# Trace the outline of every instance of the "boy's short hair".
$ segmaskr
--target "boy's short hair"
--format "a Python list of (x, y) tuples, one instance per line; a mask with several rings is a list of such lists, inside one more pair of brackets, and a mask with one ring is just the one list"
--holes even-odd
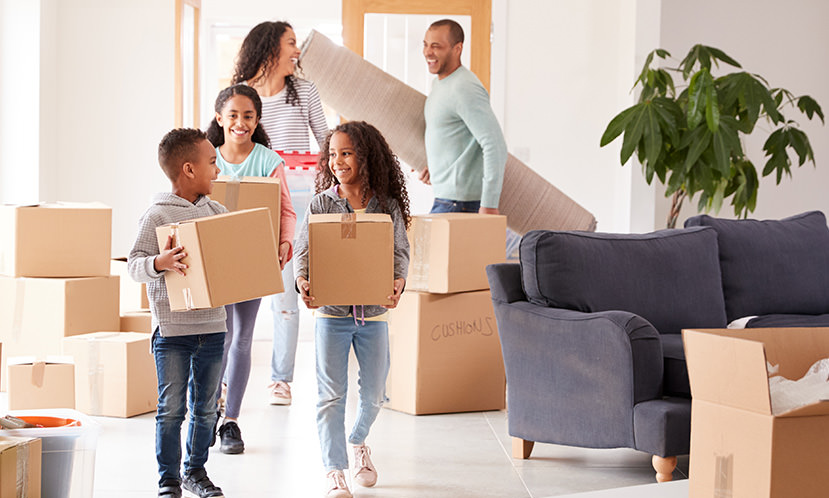
[(198, 160), (198, 146), (203, 140), (207, 140), (206, 133), (198, 129), (188, 128), (178, 128), (170, 131), (163, 137), (158, 147), (158, 160), (161, 167), (166, 175), (171, 181), (176, 181), (181, 171), (181, 166), (186, 162), (194, 162)]

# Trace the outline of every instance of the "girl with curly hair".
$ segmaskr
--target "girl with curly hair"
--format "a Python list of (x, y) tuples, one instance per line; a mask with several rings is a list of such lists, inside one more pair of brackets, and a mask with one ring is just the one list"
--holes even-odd
[[(291, 24), (280, 21), (267, 21), (259, 24), (250, 31), (244, 40), (238, 53), (232, 83), (247, 84), (257, 91), (262, 101), (262, 117), (259, 125), (268, 135), (270, 148), (275, 151), (310, 151), (309, 127), (321, 148), (329, 130), (318, 93), (313, 83), (297, 77), (295, 73), (300, 52), (297, 46), (297, 38)], [(299, 329), (298, 296), (294, 287), (293, 265), (287, 265), (283, 271), (285, 293), (272, 296), (271, 306), (274, 324), (269, 398), (271, 405), (289, 405), (292, 401), (290, 385), (293, 380)], [(295, 207), (300, 216), (306, 211), (309, 196), (294, 196)], [(298, 186), (288, 184), (293, 193)]]
[[(359, 365), (359, 404), (356, 421), (347, 440), (353, 446), (354, 460), (352, 479), (358, 485), (369, 487), (377, 482), (377, 471), (370, 458), (370, 451), (365, 441), (385, 398), (385, 386), (389, 368), (388, 309), (396, 307), (403, 290), (409, 262), (409, 245), (405, 231), (410, 223), (409, 201), (405, 186), (405, 178), (398, 161), (380, 132), (373, 126), (364, 122), (348, 122), (338, 126), (329, 134), (319, 159), (316, 186), (317, 195), (311, 201), (309, 213), (386, 213), (392, 217), (394, 236), (394, 284), (389, 306), (363, 306), (359, 313), (356, 306), (321, 306), (315, 313), (316, 367), (318, 388), (317, 425), (323, 461), (328, 480), (327, 497), (351, 498), (344, 471), (349, 468), (344, 424), (349, 353), (352, 345)], [(301, 297), (309, 308), (315, 308), (308, 278), (308, 222), (307, 216), (295, 242), (295, 258), (296, 284)]]

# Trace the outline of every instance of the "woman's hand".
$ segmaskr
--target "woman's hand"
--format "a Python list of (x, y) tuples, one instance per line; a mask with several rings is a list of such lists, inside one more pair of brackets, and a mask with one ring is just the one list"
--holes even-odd
[(285, 265), (289, 262), (290, 258), (291, 247), (291, 243), (288, 241), (284, 241), (279, 244), (279, 255), (280, 269), (283, 270)]
[(399, 278), (394, 280), (393, 287), (395, 292), (387, 298), (393, 303), (389, 305), (384, 305), (384, 307), (388, 309), (392, 309), (396, 307), (400, 299), (403, 290), (405, 286), (405, 278)]
[(188, 255), (184, 250), (183, 246), (172, 247), (173, 241), (173, 237), (168, 235), (167, 241), (164, 248), (154, 260), (154, 267), (157, 272), (172, 270), (181, 275), (185, 275), (184, 269), (188, 268), (188, 266), (180, 261)]
[(309, 309), (315, 309), (319, 307), (313, 305), (314, 297), (310, 296), (310, 284), (306, 278), (300, 276), (296, 280), (298, 291), (299, 289), (300, 296), (303, 301)]

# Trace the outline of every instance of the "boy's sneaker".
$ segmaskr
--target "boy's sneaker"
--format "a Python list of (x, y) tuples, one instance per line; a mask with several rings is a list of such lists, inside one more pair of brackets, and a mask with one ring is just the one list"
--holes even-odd
[(268, 387), (270, 394), (270, 405), (290, 405), (292, 401), (291, 389), (289, 384), (283, 381), (272, 382)]
[(241, 432), (237, 424), (233, 421), (227, 421), (219, 428), (218, 433), (221, 439), (221, 452), (228, 454), (238, 454), (244, 452), (244, 443), (241, 437)]
[(175, 479), (166, 479), (161, 482), (159, 486), (158, 497), (161, 498), (182, 498), (182, 493), (181, 484), (179, 480)]
[(332, 470), (327, 475), (327, 487), (326, 498), (354, 498), (348, 487), (344, 474), (342, 470)]
[(197, 498), (225, 498), (221, 489), (213, 484), (208, 477), (204, 468), (200, 468), (185, 474), (183, 481), (183, 488)]
[(370, 448), (364, 444), (354, 446), (354, 467), (353, 478), (354, 482), (363, 487), (371, 487), (376, 484), (378, 475), (376, 470), (370, 458)]

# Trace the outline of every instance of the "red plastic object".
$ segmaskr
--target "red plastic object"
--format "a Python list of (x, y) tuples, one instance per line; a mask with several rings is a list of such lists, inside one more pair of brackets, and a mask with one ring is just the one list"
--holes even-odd
[(80, 427), (82, 425), (80, 421), (73, 419), (55, 417), (37, 416), (19, 416), (18, 418), (36, 426), (40, 428), (76, 427)]
[(320, 155), (317, 153), (292, 151), (276, 151), (286, 162), (285, 169), (310, 170), (315, 169)]

